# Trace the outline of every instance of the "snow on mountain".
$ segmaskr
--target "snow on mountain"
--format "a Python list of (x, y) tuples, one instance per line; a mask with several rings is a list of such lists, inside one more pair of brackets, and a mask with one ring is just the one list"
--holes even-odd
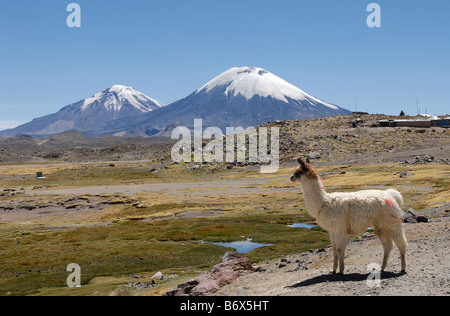
[[(321, 101), (309, 95), (297, 87), (289, 83), (277, 76), (261, 68), (249, 67), (235, 67), (225, 72), (212, 80), (196, 92), (199, 93), (203, 91), (209, 92), (218, 87), (222, 86), (226, 86), (225, 95), (229, 96), (230, 94), (234, 96), (243, 95), (248, 101), (258, 94), (261, 97), (269, 97), (288, 103), (287, 97), (292, 99), (301, 101), (309, 99), (319, 102)], [(338, 107), (327, 103), (322, 104), (338, 111)]]
[(75, 130), (79, 132), (86, 132), (97, 128), (103, 124), (110, 121), (136, 117), (155, 110), (162, 108), (163, 104), (130, 87), (119, 85), (114, 85), (93, 96), (62, 108), (59, 112), (32, 120), (33, 121), (13, 129), (0, 132), (0, 137), (4, 137), (13, 136), (19, 134), (26, 134), (34, 136), (46, 136), (61, 133), (66, 131)]
[(120, 85), (115, 85), (97, 94), (90, 98), (84, 100), (84, 104), (80, 107), (84, 111), (95, 104), (100, 104), (104, 106), (106, 110), (110, 111), (119, 112), (126, 103), (130, 104), (137, 110), (144, 112), (148, 112), (164, 106), (164, 105), (140, 92), (133, 89), (133, 88)]

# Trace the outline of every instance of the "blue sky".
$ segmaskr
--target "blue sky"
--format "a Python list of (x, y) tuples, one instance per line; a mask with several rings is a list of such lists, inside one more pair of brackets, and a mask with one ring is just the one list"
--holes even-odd
[[(450, 0), (419, 1), (415, 0), (314, 0), (279, 0), (275, 1), (255, 0), (166, 0), (162, 1), (144, 0), (42, 0), (0, 0), (0, 121), (12, 121), (25, 122), (37, 117), (56, 112), (64, 106), (88, 97), (114, 84), (130, 86), (166, 104), (173, 102), (188, 95), (219, 74), (234, 66), (252, 66), (265, 68), (315, 97), (355, 111), (355, 97), (358, 97), (358, 109), (376, 113), (398, 114), (402, 110), (409, 114), (416, 114), (416, 99), (419, 98), (421, 111), (433, 114), (445, 114), (450, 112), (450, 17)], [(68, 13), (65, 8), (71, 1), (81, 5), (82, 28), (69, 28), (66, 24)], [(367, 26), (367, 5), (374, 2), (381, 6), (382, 27), (372, 29)]]

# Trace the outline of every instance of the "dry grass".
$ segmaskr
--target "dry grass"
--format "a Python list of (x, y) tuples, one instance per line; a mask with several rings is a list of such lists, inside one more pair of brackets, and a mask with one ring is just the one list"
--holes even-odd
[[(14, 295), (107, 295), (132, 280), (127, 276), (133, 273), (141, 275), (143, 282), (159, 271), (178, 274), (178, 279), (160, 282), (157, 287), (147, 291), (133, 291), (136, 295), (157, 294), (178, 282), (193, 276), (197, 270), (206, 269), (219, 262), (226, 249), (218, 246), (202, 244), (201, 241), (221, 242), (241, 240), (242, 236), (254, 238), (255, 242), (270, 243), (274, 246), (257, 249), (247, 255), (255, 262), (276, 258), (318, 247), (329, 245), (328, 235), (319, 228), (311, 231), (305, 229), (293, 230), (286, 225), (298, 222), (307, 222), (312, 220), (305, 210), (300, 189), (288, 182), (293, 169), (288, 167), (272, 175), (262, 175), (255, 171), (234, 170), (203, 176), (202, 181), (223, 182), (236, 181), (237, 185), (201, 189), (197, 188), (181, 187), (177, 190), (148, 194), (144, 193), (94, 196), (85, 196), (91, 204), (97, 200), (113, 202), (100, 212), (83, 213), (76, 210), (67, 210), (68, 216), (49, 215), (25, 224), (14, 223), (0, 224), (0, 267), (0, 296), (10, 292)], [(366, 166), (335, 166), (319, 168), (330, 191), (337, 191), (392, 187), (398, 188), (405, 196), (406, 206), (418, 210), (449, 201), (450, 171), (448, 165), (425, 165), (410, 167), (394, 165), (370, 165)], [(83, 169), (82, 164), (81, 165), (49, 166), (48, 173), (57, 186), (77, 186), (110, 184), (119, 181), (132, 181), (164, 184), (170, 181), (199, 182), (199, 172), (178, 169), (160, 172), (157, 177), (150, 177), (147, 167), (122, 165), (112, 168), (103, 167)], [(82, 289), (71, 289), (65, 287), (66, 272), (65, 267), (74, 261), (82, 266)], [(28, 200), (40, 205), (65, 200), (70, 196), (36, 196), (1, 197), (0, 201), (5, 202)], [(221, 210), (207, 216), (194, 216), (183, 218), (163, 219), (173, 216), (217, 209)], [(30, 173), (34, 166), (11, 168), (10, 174)], [(4, 187), (14, 182), (22, 186), (28, 179), (2, 179), (0, 183)], [(409, 171), (415, 175), (401, 180), (398, 171)], [(83, 177), (69, 178), (82, 170), (87, 174)], [(121, 178), (123, 173), (133, 170), (126, 180)], [(52, 227), (65, 226), (59, 231), (53, 231)], [(145, 222), (144, 219), (160, 219)], [(240, 185), (243, 180), (252, 180)]]

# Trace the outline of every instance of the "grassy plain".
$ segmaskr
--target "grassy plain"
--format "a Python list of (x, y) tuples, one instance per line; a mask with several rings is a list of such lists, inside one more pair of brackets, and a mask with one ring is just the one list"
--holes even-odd
[[(175, 165), (157, 172), (147, 163), (117, 163), (112, 168), (108, 163), (92, 164), (19, 165), (0, 166), (0, 188), (16, 190), (19, 194), (0, 196), (0, 295), (107, 295), (119, 286), (138, 281), (151, 283), (151, 276), (160, 270), (165, 275), (178, 275), (170, 280), (155, 280), (159, 286), (143, 290), (133, 290), (136, 295), (157, 295), (181, 282), (194, 276), (220, 262), (223, 255), (228, 249), (202, 242), (227, 242), (253, 238), (253, 242), (270, 243), (274, 246), (260, 248), (246, 254), (254, 263), (277, 258), (329, 245), (328, 234), (318, 227), (311, 230), (289, 228), (289, 224), (313, 221), (305, 209), (300, 189), (289, 182), (293, 168), (280, 169), (278, 173), (270, 175), (238, 168), (224, 171), (215, 171), (207, 169), (191, 170), (182, 165)], [(448, 165), (433, 164), (413, 166), (388, 165), (334, 166), (319, 168), (329, 191), (396, 188), (404, 194), (406, 209), (413, 208), (418, 211), (450, 201), (450, 169)], [(82, 270), (82, 288), (71, 289), (66, 286), (66, 266), (71, 263), (78, 263)], [(48, 179), (37, 182), (34, 177), (36, 171), (43, 171)], [(399, 178), (402, 171), (412, 173), (408, 178)], [(24, 205), (37, 207), (31, 210), (22, 210)], [(10, 206), (12, 210), (1, 210), (2, 205)], [(139, 280), (132, 278), (132, 274), (141, 276)], [(19, 214), (10, 221), (13, 212)]]

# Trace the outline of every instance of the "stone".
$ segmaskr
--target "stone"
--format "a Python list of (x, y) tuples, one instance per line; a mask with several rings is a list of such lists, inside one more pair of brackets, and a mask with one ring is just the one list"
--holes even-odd
[(239, 290), (236, 296), (247, 296), (247, 292), (243, 289)]
[(310, 159), (320, 159), (321, 157), (320, 153), (316, 152), (312, 152), (310, 153), (306, 156)]
[(409, 209), (411, 210), (408, 210), (406, 215), (404, 219), (405, 223), (428, 223), (429, 221), (430, 220), (426, 217), (421, 215), (417, 215), (413, 209)]
[(140, 279), (140, 276), (135, 274), (131, 274), (127, 277), (132, 278)]
[(225, 253), (225, 254), (222, 259), (222, 263), (226, 263), (225, 262), (233, 260), (239, 257), (240, 255), (235, 252), (229, 252)]
[(407, 178), (415, 175), (414, 173), (406, 171), (401, 171), (399, 174), (401, 175), (398, 177), (403, 178)]
[(224, 286), (232, 283), (239, 277), (246, 274), (255, 272), (255, 270), (252, 265), (250, 259), (236, 253), (229, 252), (224, 255), (223, 262), (213, 267), (207, 272), (201, 275), (195, 279), (179, 285), (165, 293), (163, 296), (207, 296), (216, 292)]
[(199, 283), (197, 280), (192, 280), (178, 285), (178, 287), (172, 289), (165, 293), (163, 296), (171, 296), (169, 297), (176, 296), (188, 296), (191, 292)]
[(156, 274), (152, 276), (152, 279), (156, 279), (163, 280), (164, 277), (162, 273), (161, 272), (157, 272)]
[(428, 223), (429, 221), (429, 219), (427, 217), (423, 216), (419, 216), (421, 215), (417, 216), (417, 222), (420, 223)]

